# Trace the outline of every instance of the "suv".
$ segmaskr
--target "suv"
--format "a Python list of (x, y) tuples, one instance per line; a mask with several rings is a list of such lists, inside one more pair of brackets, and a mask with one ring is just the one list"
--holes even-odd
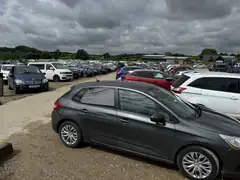
[(212, 72), (210, 73), (190, 73), (182, 75), (176, 82), (172, 85), (171, 90), (180, 97), (184, 100), (188, 101), (192, 103), (199, 104), (220, 112), (239, 118), (240, 118), (240, 109), (238, 108), (240, 105), (240, 75), (235, 74), (231, 74), (220, 72)]
[(71, 71), (65, 67), (61, 63), (55, 62), (30, 62), (32, 63), (28, 63), (28, 65), (34, 66), (39, 68), (42, 72), (43, 73), (45, 73), (45, 77), (49, 80), (52, 80), (56, 82), (67, 80), (71, 80), (73, 79), (73, 75), (72, 71)]

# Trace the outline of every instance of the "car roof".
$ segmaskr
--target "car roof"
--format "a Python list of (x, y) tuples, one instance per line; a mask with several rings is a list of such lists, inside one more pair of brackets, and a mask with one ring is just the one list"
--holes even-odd
[(236, 78), (240, 78), (240, 74), (233, 73), (221, 72), (194, 72), (196, 73), (192, 72), (191, 72), (184, 74), (190, 77), (194, 77), (192, 76), (197, 77), (221, 77)]
[(132, 82), (127, 81), (123, 81), (109, 80), (109, 81), (91, 82), (81, 83), (71, 86), (74, 88), (90, 87), (93, 86), (104, 86), (108, 87), (123, 88), (131, 89), (141, 91), (143, 92), (148, 93), (149, 90), (153, 88), (156, 88), (156, 86), (152, 84), (142, 82), (138, 82), (130, 81)]

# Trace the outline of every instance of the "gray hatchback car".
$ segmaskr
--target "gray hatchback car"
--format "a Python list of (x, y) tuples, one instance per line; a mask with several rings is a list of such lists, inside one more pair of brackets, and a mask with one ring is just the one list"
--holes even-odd
[(119, 150), (124, 151), (152, 159), (172, 164), (177, 164), (182, 174), (193, 180), (213, 180), (220, 174), (225, 177), (235, 177), (239, 179), (240, 175), (240, 124), (238, 120), (202, 107), (192, 104), (183, 101), (170, 92), (159, 87), (150, 84), (139, 82), (103, 81), (101, 82), (92, 82), (75, 85), (65, 94), (55, 102), (52, 114), (52, 128), (58, 133), (63, 144), (69, 147), (74, 148), (81, 145), (85, 142), (92, 144), (100, 145)]

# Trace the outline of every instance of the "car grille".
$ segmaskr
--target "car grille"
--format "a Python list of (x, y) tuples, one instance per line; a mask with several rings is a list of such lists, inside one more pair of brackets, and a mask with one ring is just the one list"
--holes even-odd
[(41, 84), (41, 81), (26, 81), (26, 84), (34, 85), (39, 84)]

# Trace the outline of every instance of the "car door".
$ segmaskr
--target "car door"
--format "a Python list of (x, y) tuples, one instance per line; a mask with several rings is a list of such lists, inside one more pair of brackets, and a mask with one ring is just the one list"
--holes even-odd
[[(170, 117), (168, 113), (157, 103), (147, 96), (138, 92), (123, 89), (119, 89), (118, 102), (119, 100), (119, 106), (117, 110), (117, 120), (118, 128), (117, 135), (119, 142), (119, 147), (126, 150), (147, 156), (156, 158), (161, 159), (168, 159), (171, 149), (173, 146), (175, 138), (175, 125), (169, 122)], [(149, 118), (157, 112), (160, 112), (164, 114), (167, 121), (166, 125), (158, 125)]]
[(77, 111), (76, 113), (81, 123), (83, 134), (86, 134), (89, 139), (94, 142), (116, 146), (117, 145), (116, 134), (116, 119), (115, 96), (115, 88), (94, 87), (92, 88), (87, 88), (80, 91), (73, 99), (75, 103), (74, 108), (75, 106)]
[(192, 82), (192, 86), (201, 88), (202, 90), (202, 96), (201, 98), (202, 104), (217, 111), (231, 115), (237, 115), (238, 113), (238, 107), (239, 91), (238, 79), (236, 78), (215, 77), (206, 77), (198, 79), (196, 82)]
[(170, 86), (172, 85), (173, 81), (168, 81), (166, 80), (166, 76), (163, 74), (159, 72), (154, 72), (153, 74), (154, 84), (156, 85), (164, 88), (170, 90)]
[(53, 80), (53, 76), (55, 75), (55, 71), (54, 73), (55, 68), (50, 64), (46, 64), (45, 67), (45, 73), (46, 73), (45, 77), (50, 80)]

